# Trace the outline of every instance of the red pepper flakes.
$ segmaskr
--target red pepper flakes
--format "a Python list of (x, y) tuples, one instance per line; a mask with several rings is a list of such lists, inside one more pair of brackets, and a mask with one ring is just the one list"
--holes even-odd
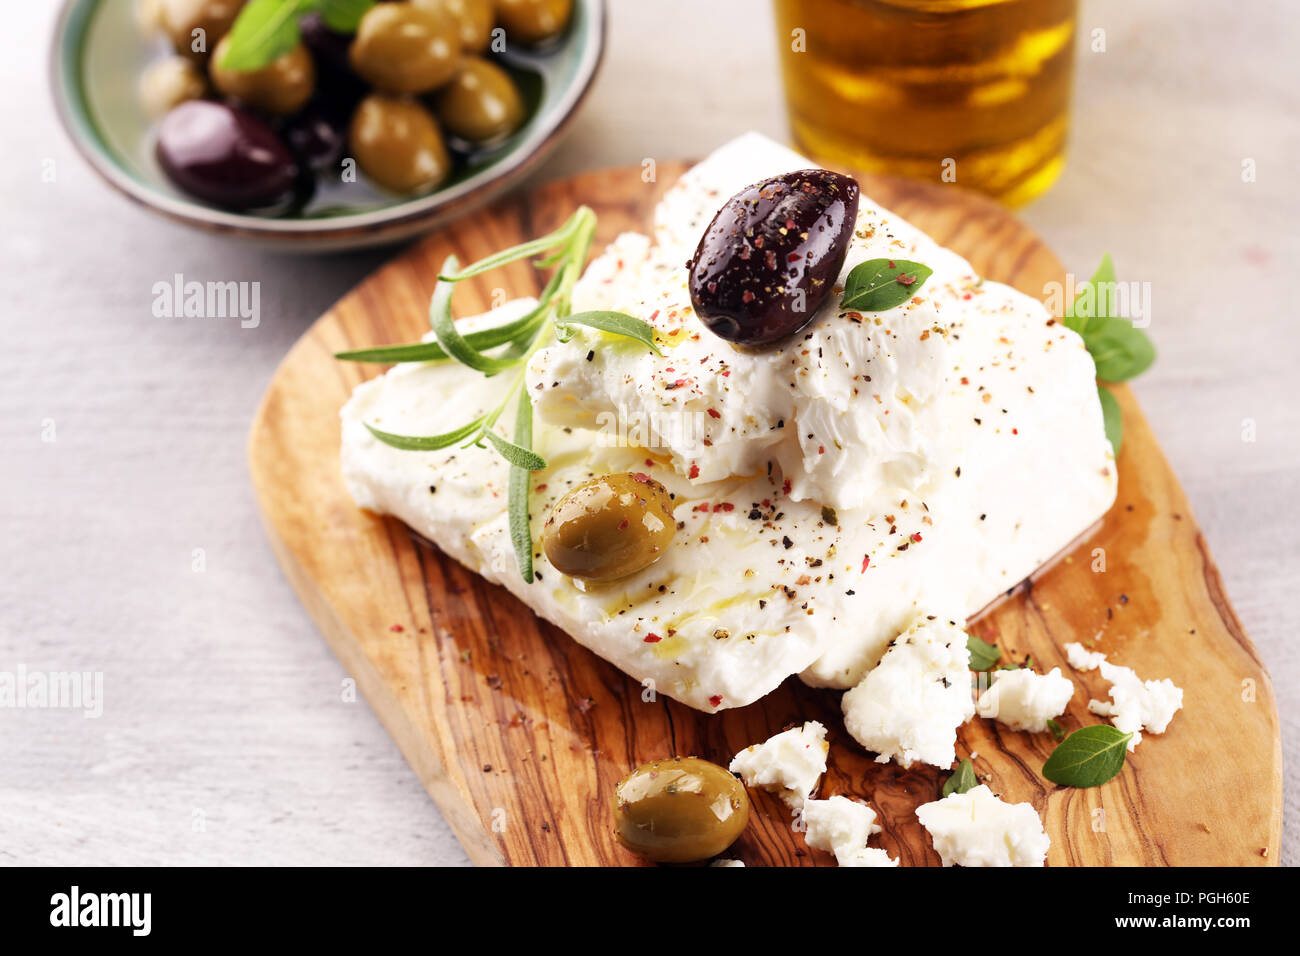
[(630, 525), (629, 519), (624, 518), (618, 526), (618, 530), (626, 530)]
[(825, 450), (824, 446), (819, 446), (818, 450), (818, 454), (821, 455), (821, 454), (825, 454)]
[(753, 301), (755, 297), (752, 291), (746, 290), (742, 295), (742, 302), (747, 304)]
[(392, 624), (389, 629), (392, 632), (396, 633), (400, 633), (404, 631), (404, 627), (400, 624)]
[(791, 479), (786, 478), (783, 482), (782, 489), (783, 494), (789, 495), (791, 491), (792, 485)]
[(1012, 432), (1013, 435), (1018, 435), (1018, 429), (1013, 427)]
[(917, 279), (913, 276), (905, 273), (900, 273), (896, 280), (902, 285), (909, 286), (915, 283)]
[(539, 492), (546, 490), (548, 486), (547, 483), (543, 483), (536, 486), (535, 490)]
[(645, 461), (645, 465), (648, 467), (655, 467), (655, 462), (651, 459), (647, 458)]
[(864, 573), (868, 568), (870, 560), (869, 554), (865, 554), (863, 560), (861, 567), (861, 572)]
[(889, 262), (888, 260), (888, 268), (893, 269), (897, 268), (896, 267), (894, 261), (890, 260)]
[(720, 412), (713, 408), (707, 409), (709, 416), (715, 419), (720, 419), (721, 417)]
[(643, 643), (659, 643), (662, 639), (658, 634), (650, 633), (643, 638)]
[[(632, 475), (634, 480), (641, 483), (648, 484), (652, 482), (652, 479), (644, 473), (638, 472)], [(650, 464), (649, 459), (646, 464)]]
[(688, 474), (688, 478), (693, 479), (698, 478), (700, 471), (698, 465), (693, 463), (690, 467)]
[(914, 542), (918, 542), (918, 543), (922, 541), (922, 537), (920, 533), (913, 533), (908, 537)]
[(734, 504), (727, 502), (723, 502), (718, 504), (714, 505), (713, 509), (715, 513), (719, 511), (728, 512), (734, 511)]
[(723, 700), (722, 695), (714, 695), (709, 698), (709, 702), (711, 706), (715, 708), (719, 707)]

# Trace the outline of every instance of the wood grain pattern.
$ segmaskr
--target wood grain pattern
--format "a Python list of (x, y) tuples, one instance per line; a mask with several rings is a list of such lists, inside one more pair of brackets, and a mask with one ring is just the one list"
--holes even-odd
[[(451, 252), (465, 262), (553, 227), (583, 201), (599, 214), (598, 243), (644, 225), (659, 195), (681, 170), (661, 164), (659, 184), (643, 184), (639, 168), (608, 170), (558, 182), (428, 238), (371, 276), (312, 326), (280, 365), (249, 435), (252, 476), (273, 547), (297, 593), (398, 744), (476, 863), (524, 865), (634, 865), (641, 862), (612, 839), (610, 798), (615, 784), (633, 765), (668, 754), (697, 754), (725, 764), (732, 754), (794, 722), (817, 718), (829, 727), (833, 747), (821, 793), (867, 797), (880, 813), (884, 831), (875, 842), (910, 866), (939, 863), (913, 811), (938, 793), (940, 771), (877, 764), (844, 733), (836, 692), (810, 690), (794, 678), (751, 706), (708, 717), (670, 700), (642, 701), (640, 686), (533, 615), (516, 599), (451, 560), (399, 523), (355, 508), (338, 474), (338, 409), (354, 385), (377, 369), (335, 362), (335, 350), (415, 339), (423, 330), (436, 267)], [(1038, 773), (1054, 742), (977, 718), (962, 728), (959, 755), (975, 754), (976, 771), (1003, 797), (1036, 805), (1052, 838), (1050, 865), (1244, 865), (1277, 863), (1281, 823), (1281, 739), (1270, 680), (1233, 612), (1191, 510), (1128, 389), (1119, 389), (1126, 425), (1118, 500), (1102, 522), (1051, 565), (981, 614), (971, 627), (1019, 660), (1029, 653), (1042, 669), (1059, 664), (1080, 687), (1063, 722), (1069, 728), (1097, 721), (1085, 710), (1088, 696), (1105, 697), (1105, 681), (1068, 670), (1061, 647), (1069, 640), (1098, 638), (1096, 646), (1145, 677), (1170, 677), (1185, 690), (1185, 705), (1165, 735), (1148, 737), (1115, 781), (1088, 791), (1054, 787)], [(953, 189), (866, 176), (863, 191), (966, 256), (981, 273), (1035, 294), (1065, 271), (1049, 250), (1000, 206)], [(779, 801), (759, 792), (748, 831), (729, 853), (751, 865), (834, 865), (830, 856), (807, 849)], [(516, 295), (537, 291), (536, 274), (518, 263), (458, 292), (458, 306), (467, 313), (487, 308), (494, 286)], [(1105, 549), (1106, 572), (1092, 570), (1096, 548)]]

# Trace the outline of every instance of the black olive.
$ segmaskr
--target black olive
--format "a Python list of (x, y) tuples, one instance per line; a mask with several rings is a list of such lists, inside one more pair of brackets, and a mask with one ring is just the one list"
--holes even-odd
[(713, 218), (688, 266), (690, 296), (697, 315), (712, 332), (731, 342), (751, 346), (767, 345), (792, 335), (808, 323), (832, 289), (845, 258), (854, 227), (859, 201), (859, 187), (855, 179), (820, 168), (787, 173), (750, 186), (733, 196)]
[(281, 132), (288, 145), (303, 166), (317, 172), (337, 166), (343, 155), (346, 145), (346, 121), (331, 105), (321, 100), (315, 100), (285, 122)]
[(159, 126), (156, 154), (163, 171), (182, 190), (215, 205), (236, 210), (271, 206), (293, 195), (300, 168), (286, 146), (264, 122), (243, 111), (221, 103), (197, 100), (181, 104), (168, 113)]

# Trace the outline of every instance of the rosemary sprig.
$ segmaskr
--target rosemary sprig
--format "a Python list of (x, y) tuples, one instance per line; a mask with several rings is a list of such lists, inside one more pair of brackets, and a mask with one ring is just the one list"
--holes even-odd
[[(517, 369), (498, 407), (460, 427), (432, 436), (410, 436), (391, 433), (366, 424), (371, 434), (381, 442), (402, 450), (435, 451), (455, 445), (486, 447), (485, 441), (510, 464), (508, 491), (510, 533), (521, 575), (528, 584), (534, 580), (532, 539), (528, 510), (532, 472), (546, 468), (546, 461), (532, 449), (532, 402), (524, 385), (527, 362), (542, 345), (551, 340), (567, 341), (581, 325), (636, 341), (658, 354), (653, 328), (635, 316), (609, 311), (572, 313), (572, 291), (584, 267), (595, 229), (596, 217), (588, 207), (580, 207), (561, 228), (545, 236), (497, 253), (461, 269), (453, 256), (442, 264), (430, 304), (430, 323), (436, 341), (340, 352), (335, 355), (339, 360), (382, 363), (425, 362), (452, 360), (490, 376)], [(536, 268), (555, 268), (539, 296), (538, 305), (524, 316), (499, 326), (463, 334), (456, 327), (450, 310), (455, 284), (522, 259), (532, 259)], [(513, 401), (515, 405), (513, 441), (495, 432), (497, 421)]]

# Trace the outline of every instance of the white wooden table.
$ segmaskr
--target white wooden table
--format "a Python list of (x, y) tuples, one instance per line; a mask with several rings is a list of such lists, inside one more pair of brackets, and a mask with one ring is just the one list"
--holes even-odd
[[(257, 400), (277, 361), (315, 317), (384, 258), (383, 252), (329, 259), (275, 257), (155, 220), (108, 191), (77, 158), (56, 124), (45, 88), (45, 51), (55, 3), (11, 3), (0, 39), (0, 92), (6, 137), (0, 180), (0, 440), (4, 462), (0, 475), (0, 669), (103, 672), (103, 716), (56, 710), (0, 710), (0, 863), (465, 863), (464, 854), (366, 704), (345, 700), (345, 674), (296, 602), (264, 541), (245, 473), (244, 436)], [(1023, 214), (1076, 272), (1087, 272), (1110, 250), (1123, 277), (1151, 282), (1158, 363), (1136, 386), (1145, 408), (1201, 519), (1235, 605), (1270, 668), (1281, 707), (1291, 812), (1299, 806), (1300, 680), (1297, 601), (1300, 404), (1295, 399), (1300, 340), (1291, 285), (1300, 253), (1300, 203), (1295, 180), (1300, 128), (1293, 40), (1300, 17), (1285, 0), (1256, 0), (1247, 12), (1212, 0), (1085, 0), (1080, 31), (1106, 30), (1107, 53), (1080, 52), (1070, 165), (1057, 187)], [(786, 135), (769, 8), (762, 0), (615, 2), (606, 66), (579, 122), (539, 179), (604, 165), (697, 155), (746, 128)], [(178, 273), (201, 280), (261, 280), (263, 322), (252, 330), (227, 320), (159, 319), (151, 315), (152, 285)], [(1283, 861), (1300, 864), (1295, 825), (1285, 833)], [(1242, 182), (1242, 160), (1255, 160), (1258, 181)]]

